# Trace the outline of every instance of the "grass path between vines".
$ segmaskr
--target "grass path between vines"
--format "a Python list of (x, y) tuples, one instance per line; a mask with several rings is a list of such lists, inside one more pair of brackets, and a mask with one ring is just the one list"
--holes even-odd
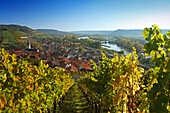
[(87, 101), (85, 97), (83, 96), (83, 92), (81, 90), (77, 85), (78, 84), (74, 84), (69, 90), (62, 104), (61, 103), (60, 113), (91, 113), (90, 106)]

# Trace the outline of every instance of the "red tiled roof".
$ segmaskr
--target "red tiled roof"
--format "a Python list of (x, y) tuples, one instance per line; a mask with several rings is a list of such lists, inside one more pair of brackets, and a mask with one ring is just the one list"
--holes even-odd
[(78, 69), (73, 65), (72, 65), (69, 67), (65, 68), (66, 70), (75, 71)]
[(68, 59), (62, 59), (62, 61), (69, 62), (71, 61)]
[(20, 53), (24, 51), (21, 50), (17, 50), (19, 51), (15, 51)]
[(72, 71), (76, 71), (78, 69), (73, 65), (71, 65), (70, 70)]
[(19, 52), (14, 52), (14, 54), (18, 56), (19, 54)]
[(31, 53), (30, 57), (31, 56), (39, 57), (39, 54), (41, 53)]
[(58, 56), (58, 58), (62, 58), (62, 56)]
[(23, 54), (27, 56), (28, 54), (29, 53), (25, 53)]
[(86, 69), (91, 70), (91, 68), (88, 64), (83, 62), (81, 65), (82, 67)]
[(94, 64), (93, 63), (89, 61), (87, 63), (90, 65)]
[(78, 61), (74, 61), (72, 62), (76, 65), (80, 65), (80, 62)]

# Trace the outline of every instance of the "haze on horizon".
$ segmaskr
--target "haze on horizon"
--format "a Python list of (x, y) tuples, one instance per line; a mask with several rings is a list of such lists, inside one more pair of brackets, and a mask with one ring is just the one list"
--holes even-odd
[(162, 29), (170, 29), (170, 14), (169, 16), (170, 8), (170, 0), (0, 0), (0, 24), (17, 24), (27, 26), (36, 29), (54, 29), (64, 31), (69, 31), (92, 30), (105, 30), (128, 29), (142, 29), (146, 27), (151, 27), (151, 25), (156, 24)]

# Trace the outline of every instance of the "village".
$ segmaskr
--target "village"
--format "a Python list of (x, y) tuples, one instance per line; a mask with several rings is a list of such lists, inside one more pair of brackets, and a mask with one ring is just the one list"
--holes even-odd
[(66, 42), (56, 42), (52, 41), (50, 42), (46, 40), (44, 40), (40, 46), (43, 49), (41, 50), (40, 51), (37, 47), (36, 49), (31, 47), (31, 44), (28, 40), (27, 48), (20, 50), (7, 50), (8, 53), (16, 55), (18, 60), (20, 59), (24, 59), (28, 58), (33, 59), (39, 59), (43, 60), (43, 63), (48, 65), (53, 68), (57, 67), (62, 68), (66, 70), (73, 71), (86, 71), (90, 72), (93, 71), (93, 62), (90, 61), (94, 61), (99, 67), (99, 62), (101, 61), (101, 57), (102, 55), (100, 50), (95, 50), (95, 49), (70, 42), (64, 41)]

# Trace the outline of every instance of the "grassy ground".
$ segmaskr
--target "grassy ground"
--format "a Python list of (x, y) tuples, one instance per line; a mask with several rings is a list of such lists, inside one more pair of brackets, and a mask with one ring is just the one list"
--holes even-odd
[(65, 98), (62, 104), (61, 105), (60, 112), (58, 113), (91, 113), (90, 105), (88, 103), (86, 99), (83, 95), (83, 93), (77, 85), (76, 83), (75, 85), (72, 85), (74, 86), (70, 89), (65, 97)]

